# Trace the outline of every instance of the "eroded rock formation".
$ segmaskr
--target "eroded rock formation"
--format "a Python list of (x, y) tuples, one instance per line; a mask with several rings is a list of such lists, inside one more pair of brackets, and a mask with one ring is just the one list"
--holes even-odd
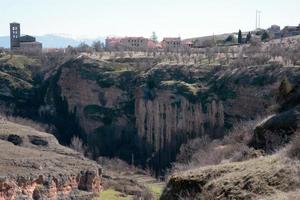
[[(97, 60), (85, 57), (70, 60), (64, 64), (51, 76), (45, 97), (45, 104), (41, 108), (53, 108), (53, 111), (46, 113), (47, 120), (51, 119), (55, 122), (59, 122), (65, 119), (70, 119), (66, 124), (75, 121), (83, 131), (82, 133), (95, 157), (100, 156), (117, 157), (132, 162), (133, 158), (135, 164), (145, 166), (154, 166), (160, 169), (168, 167), (170, 162), (174, 160), (181, 144), (192, 138), (206, 133), (213, 138), (222, 136), (234, 123), (255, 118), (259, 115), (267, 115), (272, 112), (272, 107), (275, 101), (274, 88), (278, 87), (278, 83), (286, 74), (294, 78), (299, 75), (298, 71), (270, 65), (262, 66), (254, 66), (242, 68), (193, 66), (166, 65), (149, 62), (150, 63), (140, 62), (139, 58), (109, 60)], [(58, 135), (68, 143), (73, 134), (78, 134), (77, 130), (65, 130)], [(65, 127), (63, 123), (55, 127)], [(65, 114), (67, 110), (71, 115)]]
[(1, 120), (0, 129), (0, 200), (27, 199), (41, 199), (46, 200), (67, 199), (72, 197), (78, 199), (85, 197), (90, 197), (100, 192), (102, 186), (101, 179), (101, 168), (96, 163), (85, 158), (72, 150), (59, 145), (54, 136), (37, 131), (32, 128)]

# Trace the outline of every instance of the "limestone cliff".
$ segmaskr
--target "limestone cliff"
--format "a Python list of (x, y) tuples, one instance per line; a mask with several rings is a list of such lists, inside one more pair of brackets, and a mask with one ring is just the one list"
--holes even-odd
[[(212, 137), (221, 137), (234, 123), (242, 120), (253, 119), (258, 115), (266, 115), (272, 112), (276, 96), (274, 91), (283, 77), (288, 76), (296, 80), (300, 73), (296, 69), (287, 69), (283, 67), (270, 65), (239, 68), (217, 66), (213, 67), (178, 65), (164, 65), (153, 62), (143, 62), (136, 58), (128, 60), (97, 60), (86, 57), (79, 58), (70, 60), (61, 66), (50, 79), (45, 98), (45, 106), (54, 108), (54, 112), (48, 112), (47, 119), (56, 119), (55, 122), (60, 122), (66, 119), (78, 123), (83, 135), (95, 157), (100, 155), (112, 157), (116, 156), (128, 161), (133, 161), (136, 165), (151, 166), (160, 170), (169, 166), (170, 162), (174, 160), (181, 144), (194, 137), (204, 134), (208, 134)], [(79, 129), (71, 129), (59, 134), (58, 137), (70, 139)], [(59, 127), (66, 127), (62, 122)]]
[[(70, 113), (75, 113), (79, 125), (87, 135), (87, 140), (95, 156), (101, 154), (105, 156), (118, 156), (129, 161), (134, 155), (136, 164), (150, 164), (154, 166), (161, 165), (167, 166), (171, 160), (173, 160), (180, 145), (188, 139), (210, 132), (214, 134), (222, 131), (224, 124), (224, 109), (223, 102), (217, 98), (213, 98), (205, 102), (197, 101), (198, 89), (200, 92), (200, 86), (175, 81), (175, 85), (166, 81), (170, 78), (167, 70), (161, 73), (162, 79), (157, 82), (154, 88), (149, 87), (149, 79), (164, 67), (152, 68), (144, 67), (126, 63), (113, 63), (83, 58), (79, 58), (65, 63), (59, 70), (55, 82), (57, 86), (52, 94), (48, 91), (46, 99), (55, 99), (55, 91), (59, 91), (59, 98), (67, 102), (67, 108)], [(184, 77), (186, 76), (185, 70), (178, 67), (170, 70)], [(59, 114), (55, 100), (48, 100), (47, 104), (55, 108)], [(163, 161), (157, 157), (165, 157)]]

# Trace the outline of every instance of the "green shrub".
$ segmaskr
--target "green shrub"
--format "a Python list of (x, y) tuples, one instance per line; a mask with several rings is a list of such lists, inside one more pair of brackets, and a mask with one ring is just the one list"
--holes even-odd
[(111, 74), (105, 73), (103, 74), (99, 74), (97, 80), (98, 85), (103, 88), (108, 88), (114, 85), (115, 85), (115, 81), (114, 80), (110, 75)]
[(286, 76), (282, 81), (279, 87), (279, 96), (284, 97), (290, 93), (293, 89), (293, 85), (291, 84), (287, 78)]
[(116, 110), (112, 109), (113, 108), (108, 108), (96, 105), (87, 105), (84, 109), (85, 116), (91, 119), (97, 120), (101, 120), (104, 124), (111, 124), (116, 116)]

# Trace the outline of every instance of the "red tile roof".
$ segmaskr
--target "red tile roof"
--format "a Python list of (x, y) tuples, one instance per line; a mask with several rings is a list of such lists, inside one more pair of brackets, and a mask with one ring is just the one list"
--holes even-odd
[(174, 38), (176, 37), (170, 37), (168, 38), (163, 38), (163, 41), (168, 42), (181, 41), (181, 38), (180, 37)]

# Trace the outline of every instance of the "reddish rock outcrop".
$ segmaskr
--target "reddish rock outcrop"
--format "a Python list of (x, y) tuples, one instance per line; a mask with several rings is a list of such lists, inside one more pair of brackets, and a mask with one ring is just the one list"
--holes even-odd
[[(72, 150), (59, 145), (54, 136), (41, 132), (39, 132), (29, 127), (19, 125), (5, 121), (0, 122), (0, 200), (29, 199), (41, 199), (46, 200), (67, 199), (72, 197), (76, 199), (80, 199), (90, 197), (100, 192), (102, 186), (101, 177), (101, 172), (100, 167), (96, 163), (85, 158)], [(13, 141), (10, 136), (13, 132), (13, 138), (18, 138), (18, 143)]]

